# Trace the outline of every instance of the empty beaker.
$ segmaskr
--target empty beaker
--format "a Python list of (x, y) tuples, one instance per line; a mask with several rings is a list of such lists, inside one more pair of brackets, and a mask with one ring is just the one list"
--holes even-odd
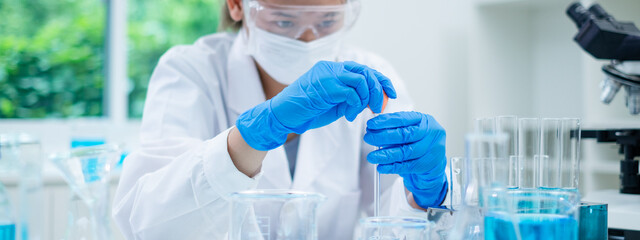
[(317, 226), (317, 208), (326, 198), (322, 194), (290, 190), (253, 190), (234, 193), (231, 196), (231, 209), (230, 240), (316, 240), (318, 237)]
[(405, 217), (387, 216), (385, 217), (372, 217), (361, 219), (360, 223), (362, 232), (361, 240), (426, 240), (429, 236), (430, 225), (428, 220), (422, 218), (410, 217)]
[[(69, 152), (53, 154), (50, 158), (53, 164), (61, 172), (63, 177), (74, 193), (78, 195), (88, 207), (90, 216), (89, 217), (91, 225), (91, 236), (83, 236), (82, 239), (92, 239), (103, 240), (110, 239), (110, 232), (109, 221), (110, 217), (109, 210), (109, 180), (111, 168), (119, 159), (120, 155), (119, 147), (108, 144), (96, 146), (75, 148)], [(82, 218), (78, 216), (73, 216), (76, 218)], [(79, 232), (70, 230), (68, 232)]]

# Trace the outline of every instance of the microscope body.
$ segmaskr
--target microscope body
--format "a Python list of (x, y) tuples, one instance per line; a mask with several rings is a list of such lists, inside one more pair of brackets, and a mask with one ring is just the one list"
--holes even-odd
[(604, 65), (602, 69), (606, 76), (600, 85), (602, 90), (601, 101), (606, 104), (610, 103), (621, 88), (624, 88), (626, 93), (626, 104), (630, 114), (636, 115), (640, 113), (640, 31), (632, 22), (622, 22), (618, 21), (604, 10), (599, 4), (594, 4), (588, 9), (584, 8), (580, 3), (574, 3), (569, 6), (566, 12), (578, 27), (579, 31), (574, 38), (574, 41), (580, 45), (583, 49), (597, 59), (611, 60), (611, 64)]

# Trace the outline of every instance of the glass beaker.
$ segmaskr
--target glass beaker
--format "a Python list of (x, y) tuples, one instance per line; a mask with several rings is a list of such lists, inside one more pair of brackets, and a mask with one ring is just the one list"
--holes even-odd
[(485, 240), (502, 239), (509, 240), (511, 239), (516, 240), (569, 239), (567, 240), (578, 239), (579, 194), (573, 191), (553, 190), (525, 189), (517, 190), (500, 190), (492, 192), (490, 203), (486, 206), (484, 226)]
[(361, 219), (360, 223), (362, 231), (361, 240), (426, 240), (429, 236), (430, 225), (427, 219), (412, 217), (402, 217), (389, 216), (385, 217), (372, 217)]
[(110, 239), (109, 212), (109, 180), (111, 168), (118, 161), (120, 156), (118, 147), (114, 145), (101, 145), (89, 147), (79, 147), (65, 153), (52, 154), (50, 158), (53, 164), (62, 174), (64, 179), (69, 185), (73, 192), (79, 196), (87, 206), (89, 210), (92, 233), (92, 238), (102, 240)]
[(240, 192), (231, 194), (231, 211), (230, 240), (316, 240), (318, 237), (317, 226), (317, 209), (320, 203), (324, 202), (327, 199), (322, 194), (290, 190), (282, 190), (275, 189), (271, 190), (253, 190)]

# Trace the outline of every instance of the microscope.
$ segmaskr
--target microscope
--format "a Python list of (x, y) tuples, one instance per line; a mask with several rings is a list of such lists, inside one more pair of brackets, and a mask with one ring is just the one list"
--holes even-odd
[(609, 14), (598, 4), (593, 4), (589, 9), (585, 9), (581, 4), (576, 2), (570, 5), (567, 10), (567, 14), (574, 22), (577, 26), (579, 30), (574, 39), (583, 49), (597, 59), (607, 60), (611, 60), (611, 64), (605, 64), (602, 69), (606, 76), (601, 83), (602, 94), (601, 95), (601, 101), (606, 104), (610, 103), (616, 95), (620, 89), (624, 87), (626, 94), (626, 104), (630, 114), (636, 115), (640, 113), (640, 31), (632, 22), (619, 22), (614, 17)]
[[(577, 2), (570, 5), (566, 12), (577, 26), (579, 30), (574, 39), (584, 50), (597, 59), (611, 61), (602, 67), (605, 77), (600, 86), (602, 90), (600, 100), (607, 105), (612, 101), (620, 89), (624, 87), (626, 94), (626, 105), (630, 114), (635, 115), (640, 114), (640, 31), (632, 22), (620, 22), (608, 13), (598, 4), (594, 4), (587, 9)], [(598, 130), (581, 130), (582, 139), (594, 139), (599, 143), (616, 143), (619, 147), (619, 153), (625, 157), (620, 161), (620, 190), (607, 190), (597, 191), (586, 196), (583, 201), (608, 203), (608, 227), (609, 239), (640, 239), (640, 186), (639, 163), (636, 158), (640, 156), (640, 129), (602, 129)]]

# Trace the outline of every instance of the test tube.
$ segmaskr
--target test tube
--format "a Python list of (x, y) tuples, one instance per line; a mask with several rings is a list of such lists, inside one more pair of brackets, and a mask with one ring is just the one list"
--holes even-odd
[[(491, 151), (496, 151), (493, 139), (485, 138), (494, 135), (497, 133), (497, 118), (493, 117), (489, 117), (487, 118), (477, 118), (475, 121), (475, 132), (485, 136), (483, 140), (476, 142), (478, 149), (476, 150), (481, 150), (483, 152), (477, 152), (478, 154), (482, 154), (482, 156), (476, 156), (476, 161), (486, 161), (487, 166), (487, 170), (491, 172), (487, 184), (489, 184), (495, 181), (499, 182), (502, 184), (506, 184), (506, 180), (504, 179), (507, 175), (502, 174), (505, 169), (497, 164), (496, 163), (496, 153)], [(500, 166), (500, 170), (496, 169)]]
[[(374, 167), (375, 171), (374, 178), (374, 217), (378, 217), (380, 213), (380, 197), (381, 193), (380, 186), (380, 179), (381, 177), (379, 171), (377, 170), (378, 164), (375, 164)], [(380, 116), (379, 115), (379, 113), (374, 113), (374, 117)], [(381, 150), (382, 148), (377, 146), (376, 150)]]
[(449, 164), (450, 194), (449, 192), (450, 198), (450, 206), (454, 209), (461, 205), (462, 205), (463, 193), (464, 192), (466, 179), (465, 178), (467, 169), (464, 164), (466, 162), (464, 158), (460, 157), (452, 157)]
[(480, 133), (491, 134), (495, 133), (496, 123), (496, 119), (494, 118), (476, 118), (475, 121), (475, 132)]
[(561, 128), (561, 119), (555, 118), (543, 118), (541, 124), (540, 140), (539, 171), (539, 188), (560, 188), (561, 165), (562, 143), (560, 136)]
[(501, 162), (506, 161), (506, 154), (505, 147), (507, 138), (505, 134), (491, 134), (475, 133), (467, 135), (466, 140), (466, 164), (467, 168), (466, 175), (466, 190), (464, 194), (465, 202), (469, 205), (482, 205), (482, 201), (483, 191), (490, 187), (502, 187), (506, 185), (504, 174), (496, 165), (506, 165)]
[(506, 170), (507, 176), (506, 183), (506, 187), (512, 189), (518, 187), (518, 156), (517, 152), (518, 144), (517, 146), (518, 138), (518, 118), (515, 116), (497, 116), (496, 119), (496, 132), (498, 133), (507, 134), (506, 149), (506, 165), (502, 165), (507, 168)]
[(580, 149), (581, 132), (580, 119), (576, 118), (563, 118), (561, 121), (561, 131), (560, 136), (562, 144), (562, 149), (560, 173), (561, 173), (560, 184), (560, 188), (577, 190), (579, 185), (580, 161), (579, 155)]
[(537, 178), (539, 149), (540, 133), (540, 120), (537, 118), (520, 118), (518, 128), (518, 151), (519, 183), (519, 188), (536, 188), (538, 184)]

